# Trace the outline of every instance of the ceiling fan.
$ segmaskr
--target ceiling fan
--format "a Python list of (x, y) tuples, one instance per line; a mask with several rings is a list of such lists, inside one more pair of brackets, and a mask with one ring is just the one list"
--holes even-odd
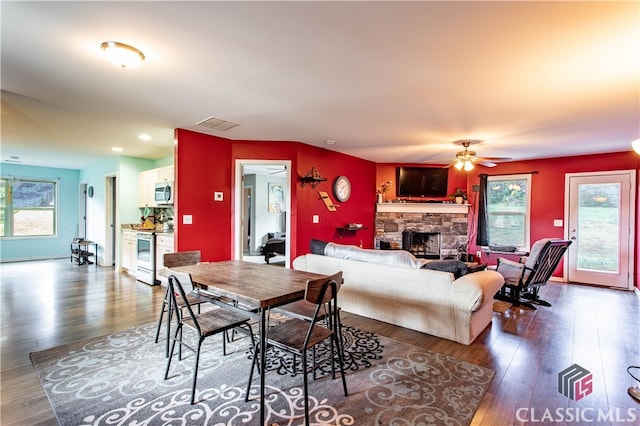
[(474, 167), (474, 163), (477, 163), (487, 167), (495, 167), (498, 162), (512, 160), (508, 157), (478, 157), (475, 151), (471, 151), (468, 149), (470, 145), (480, 143), (480, 140), (462, 140), (454, 142), (455, 143), (463, 146), (465, 150), (457, 152), (454, 160), (446, 167), (450, 167), (452, 166), (459, 170), (471, 171)]
[(267, 171), (268, 170), (271, 172), (268, 174), (273, 175), (283, 173), (287, 172), (286, 171), (286, 166), (280, 166), (278, 167), (267, 167)]

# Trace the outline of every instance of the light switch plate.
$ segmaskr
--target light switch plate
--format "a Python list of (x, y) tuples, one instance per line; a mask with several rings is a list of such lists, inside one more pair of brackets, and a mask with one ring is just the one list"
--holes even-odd
[(183, 224), (192, 224), (192, 215), (183, 215)]
[(313, 215), (312, 220), (313, 223), (319, 223), (319, 215)]
[(223, 201), (223, 192), (214, 192), (214, 201)]
[(563, 225), (563, 220), (561, 219), (555, 219), (554, 222), (554, 227), (562, 227)]

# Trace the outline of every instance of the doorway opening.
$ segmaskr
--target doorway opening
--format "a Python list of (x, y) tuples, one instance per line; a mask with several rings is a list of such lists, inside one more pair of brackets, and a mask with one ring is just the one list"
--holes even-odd
[[(234, 219), (234, 260), (246, 260), (259, 263), (284, 263), (285, 268), (290, 266), (290, 254), (290, 224), (291, 160), (236, 160), (235, 194), (240, 194), (235, 198)], [(278, 259), (265, 258), (265, 249), (268, 241), (274, 234), (284, 240), (284, 253), (278, 253)]]
[(631, 290), (633, 286), (635, 249), (633, 242), (635, 215), (635, 170), (614, 171), (567, 174), (565, 178), (566, 234), (573, 242), (569, 247), (565, 264), (565, 275), (569, 281)]
[(110, 175), (105, 177), (105, 229), (104, 248), (102, 262), (102, 266), (114, 266), (116, 257), (116, 240), (117, 242), (116, 234), (118, 218), (117, 213), (117, 179), (116, 175)]
[(76, 236), (85, 240), (87, 236), (87, 202), (88, 194), (87, 196), (88, 184), (85, 180), (84, 182), (80, 182), (79, 189), (79, 211), (78, 215), (79, 219), (78, 228)]

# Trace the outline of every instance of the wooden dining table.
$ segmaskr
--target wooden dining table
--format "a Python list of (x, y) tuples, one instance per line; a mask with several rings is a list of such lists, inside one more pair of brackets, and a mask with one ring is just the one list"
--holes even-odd
[(265, 423), (265, 384), (266, 358), (267, 322), (269, 309), (289, 303), (304, 298), (307, 280), (327, 277), (326, 275), (237, 260), (205, 263), (170, 268), (173, 270), (190, 274), (194, 285), (198, 286), (239, 303), (227, 306), (236, 309), (242, 309), (259, 320), (260, 362), (260, 413), (261, 425)]

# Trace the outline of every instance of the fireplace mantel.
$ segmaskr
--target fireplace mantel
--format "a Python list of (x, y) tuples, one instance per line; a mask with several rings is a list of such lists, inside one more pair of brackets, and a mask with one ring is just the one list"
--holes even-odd
[(442, 203), (377, 203), (376, 210), (379, 213), (450, 213), (458, 213), (467, 214), (470, 204)]

